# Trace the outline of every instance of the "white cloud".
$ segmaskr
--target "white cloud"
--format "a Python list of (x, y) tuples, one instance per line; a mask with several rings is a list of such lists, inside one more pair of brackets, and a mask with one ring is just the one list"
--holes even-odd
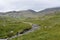
[(60, 6), (60, 0), (0, 0), (0, 11), (4, 11), (13, 10), (18, 10), (31, 9), (37, 10), (44, 9), (49, 7), (53, 7)]

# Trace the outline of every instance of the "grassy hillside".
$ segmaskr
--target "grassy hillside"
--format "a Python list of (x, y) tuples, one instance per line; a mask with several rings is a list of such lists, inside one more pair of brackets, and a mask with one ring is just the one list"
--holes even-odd
[(42, 17), (40, 17), (36, 19), (28, 19), (23, 21), (30, 22), (31, 22), (35, 24), (37, 24), (41, 27), (39, 29), (35, 31), (28, 34), (24, 35), (20, 37), (18, 37), (14, 39), (11, 40), (60, 40), (60, 13), (57, 13), (53, 14), (49, 15), (51, 14), (49, 14)]
[[(16, 33), (21, 31), (27, 28), (31, 28), (32, 27), (28, 24), (22, 23), (23, 22), (19, 20), (14, 18), (8, 17), (0, 17), (0, 38), (5, 38), (15, 35)], [(12, 32), (12, 33), (11, 34), (11, 32)]]

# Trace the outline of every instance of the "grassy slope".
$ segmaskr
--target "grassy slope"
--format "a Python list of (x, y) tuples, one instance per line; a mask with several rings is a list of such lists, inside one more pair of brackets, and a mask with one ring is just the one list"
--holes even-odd
[(17, 38), (11, 40), (60, 40), (60, 13), (56, 13), (58, 14), (48, 15), (44, 16), (38, 19), (39, 20), (33, 20), (29, 19), (26, 21), (38, 24), (41, 26), (39, 29), (34, 32), (27, 34)]
[[(8, 17), (0, 17), (0, 38), (10, 37), (8, 35), (12, 36), (13, 35), (17, 34), (16, 33), (21, 31), (27, 28), (28, 28), (32, 27), (28, 24), (22, 23), (21, 21), (14, 18)], [(11, 35), (10, 34), (11, 31), (13, 31), (13, 34)]]

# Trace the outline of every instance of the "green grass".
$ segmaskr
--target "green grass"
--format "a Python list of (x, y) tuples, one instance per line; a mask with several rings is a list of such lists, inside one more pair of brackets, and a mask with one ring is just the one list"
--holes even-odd
[[(37, 30), (28, 34), (24, 35), (23, 36), (12, 39), (13, 40), (60, 40), (60, 13), (56, 13), (58, 14), (48, 15), (46, 15), (40, 18), (40, 16), (38, 20), (32, 19), (28, 19), (23, 21), (30, 22), (40, 25), (40, 28)], [(43, 19), (43, 20), (42, 21), (42, 19)]]
[[(0, 17), (0, 38), (5, 38), (10, 36), (8, 35), (12, 36), (16, 34), (16, 33), (21, 31), (27, 28), (31, 28), (31, 25), (23, 23), (19, 20), (14, 18), (8, 17)], [(13, 31), (13, 33), (12, 34), (9, 32)]]

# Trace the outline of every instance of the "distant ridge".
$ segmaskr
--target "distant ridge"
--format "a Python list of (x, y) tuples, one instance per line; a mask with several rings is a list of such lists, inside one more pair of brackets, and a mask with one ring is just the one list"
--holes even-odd
[(38, 12), (40, 13), (48, 13), (59, 12), (60, 11), (60, 7), (55, 7), (53, 8), (47, 8), (41, 11)]
[(41, 11), (37, 12), (31, 9), (19, 11), (14, 11), (4, 12), (0, 12), (0, 16), (4, 15), (7, 16), (18, 17), (22, 17), (20, 16), (25, 17), (33, 17), (42, 16), (43, 13), (43, 15), (48, 14), (58, 12), (60, 12), (60, 7), (56, 7), (52, 8), (47, 8)]

